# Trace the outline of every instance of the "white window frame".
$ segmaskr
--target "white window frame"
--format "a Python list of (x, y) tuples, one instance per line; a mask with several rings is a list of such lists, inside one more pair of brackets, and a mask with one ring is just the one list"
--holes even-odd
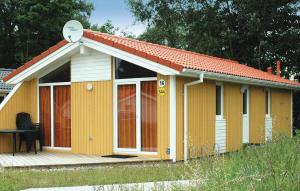
[(268, 106), (266, 116), (267, 118), (271, 118), (271, 105), (270, 107), (271, 101), (271, 92), (269, 88), (268, 88), (265, 90), (268, 94), (268, 99), (266, 104), (268, 104)]
[[(135, 154), (152, 155), (156, 155), (159, 153), (157, 152), (150, 152), (142, 151), (141, 148), (141, 96), (141, 82), (148, 81), (157, 81), (157, 77), (149, 77), (147, 78), (137, 78), (119, 79), (115, 79), (114, 82), (113, 98), (114, 116), (114, 142), (113, 140), (114, 146), (114, 150), (113, 148), (114, 153), (122, 153)], [(135, 84), (136, 88), (136, 148), (132, 149), (133, 148), (119, 148), (118, 145), (118, 91), (118, 85), (125, 85), (128, 84)]]
[[(218, 85), (220, 88), (221, 86), (221, 101), (220, 105), (221, 104), (220, 108), (221, 110), (221, 114), (219, 115), (216, 114), (216, 119), (224, 119), (224, 86), (222, 82), (216, 82), (216, 89)], [(217, 102), (216, 103), (217, 105)], [(217, 111), (216, 112), (217, 114)]]

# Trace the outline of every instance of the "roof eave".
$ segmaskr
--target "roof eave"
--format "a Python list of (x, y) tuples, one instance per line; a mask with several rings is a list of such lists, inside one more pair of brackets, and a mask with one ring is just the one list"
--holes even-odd
[(231, 75), (218, 73), (202, 71), (198, 70), (190, 69), (184, 69), (181, 75), (186, 76), (195, 77), (199, 76), (199, 74), (203, 73), (205, 79), (209, 79), (213, 80), (230, 82), (242, 84), (253, 85), (269, 87), (285, 89), (297, 91), (300, 91), (300, 86), (295, 85), (286, 83), (275, 82), (271, 81), (257, 79), (245, 77)]

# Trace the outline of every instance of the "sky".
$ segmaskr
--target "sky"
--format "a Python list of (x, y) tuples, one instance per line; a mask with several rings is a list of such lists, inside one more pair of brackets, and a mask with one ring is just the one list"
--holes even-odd
[(111, 20), (114, 26), (119, 27), (119, 33), (122, 31), (131, 32), (135, 35), (138, 35), (142, 33), (145, 29), (145, 25), (141, 23), (135, 22), (135, 20), (126, 3), (125, 0), (90, 0), (94, 5), (95, 9), (92, 14), (90, 20), (91, 24), (97, 24), (101, 25), (105, 23), (105, 21), (110, 20)]

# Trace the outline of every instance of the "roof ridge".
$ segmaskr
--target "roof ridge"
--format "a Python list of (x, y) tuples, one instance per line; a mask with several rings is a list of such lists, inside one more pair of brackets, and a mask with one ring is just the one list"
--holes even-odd
[(240, 63), (238, 61), (225, 58), (216, 57), (216, 56), (207, 55), (202, 53), (194, 52), (188, 50), (176, 48), (171, 47), (164, 45), (152, 43), (153, 42), (143, 41), (126, 37), (122, 37), (117, 35), (110, 34), (97, 31), (94, 31), (90, 29), (84, 29), (88, 32), (90, 32), (103, 35), (106, 36), (116, 37), (116, 38), (129, 40), (132, 41), (144, 44), (151, 45), (158, 47), (164, 48), (166, 49), (173, 50), (184, 53), (188, 53), (194, 55), (207, 57), (209, 58), (223, 60), (229, 62), (234, 62), (238, 64)]

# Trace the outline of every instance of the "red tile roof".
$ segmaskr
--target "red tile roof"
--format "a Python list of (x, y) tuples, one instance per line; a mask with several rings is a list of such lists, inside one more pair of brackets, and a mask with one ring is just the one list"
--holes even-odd
[[(181, 72), (185, 69), (192, 69), (216, 73), (225, 74), (256, 79), (282, 83), (300, 86), (300, 83), (288, 80), (248, 66), (240, 64), (236, 61), (206, 55), (183, 50), (177, 49), (155, 44), (117, 36), (88, 30), (84, 30), (84, 37), (91, 39), (127, 52), (161, 64), (169, 67)], [(28, 62), (3, 79), (6, 81), (10, 79), (14, 76), (35, 63), (66, 44), (66, 40), (61, 42), (40, 55)]]

